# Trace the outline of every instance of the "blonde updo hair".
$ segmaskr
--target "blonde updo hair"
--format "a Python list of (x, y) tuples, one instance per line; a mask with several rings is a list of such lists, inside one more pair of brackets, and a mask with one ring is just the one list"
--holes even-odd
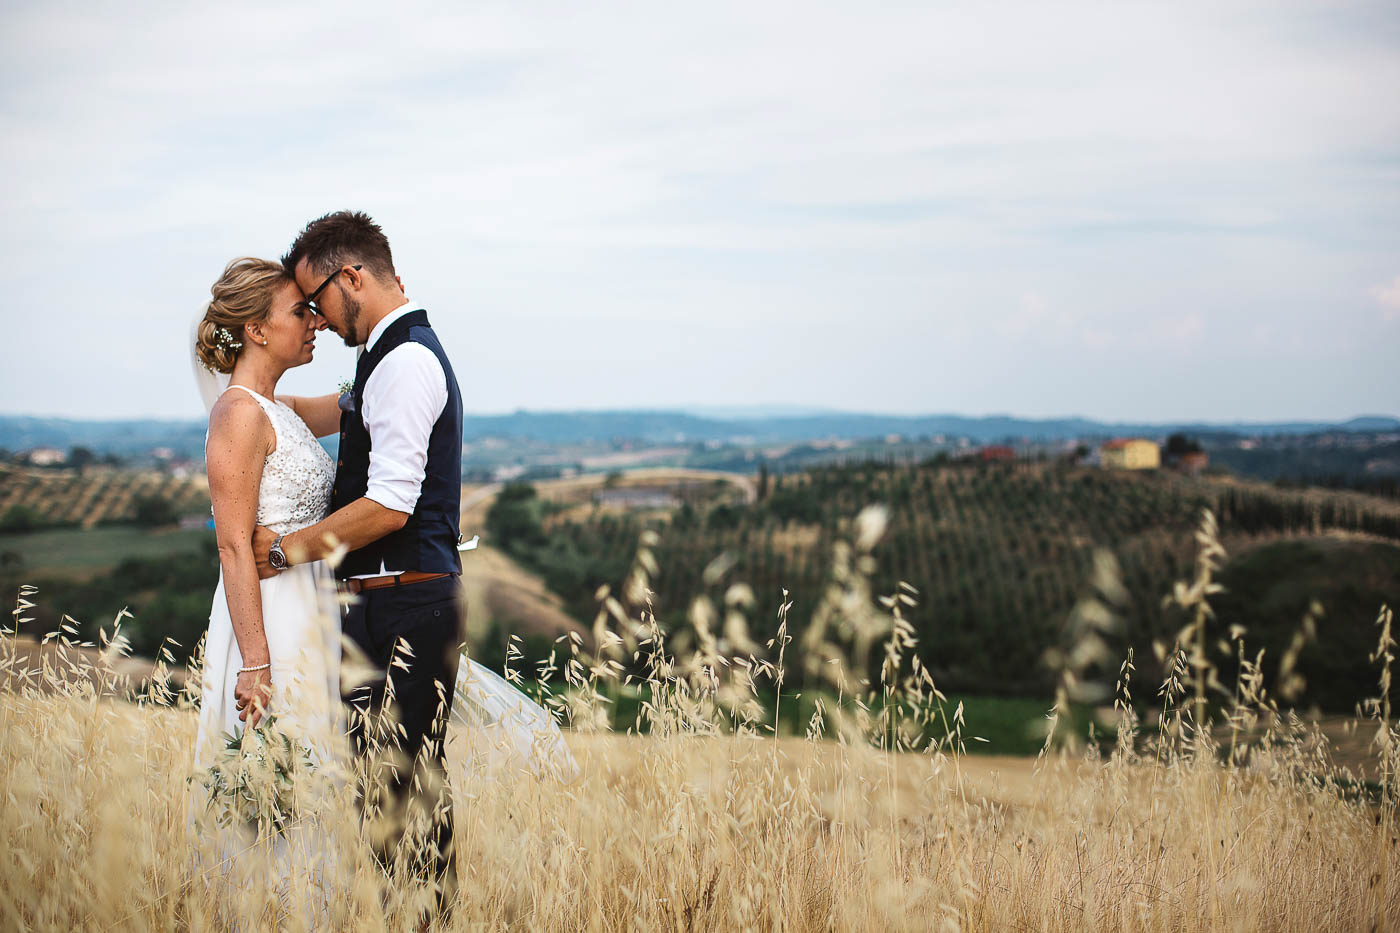
[(211, 300), (198, 327), (195, 350), (200, 362), (212, 372), (231, 373), (245, 343), (244, 324), (266, 321), (270, 311), (273, 297), (283, 284), (294, 280), (291, 274), (278, 262), (250, 257), (241, 257), (230, 262), (220, 277), (211, 288)]

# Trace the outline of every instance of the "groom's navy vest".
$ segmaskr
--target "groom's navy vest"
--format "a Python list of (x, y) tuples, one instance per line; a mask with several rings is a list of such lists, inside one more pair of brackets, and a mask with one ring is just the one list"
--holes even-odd
[(338, 460), (331, 510), (337, 510), (366, 495), (372, 441), (362, 419), (364, 389), (370, 375), (390, 351), (409, 341), (429, 348), (443, 368), (448, 394), (447, 401), (429, 436), (425, 475), (416, 507), (403, 528), (348, 554), (335, 571), (339, 578), (378, 573), (382, 566), (394, 571), (461, 573), (461, 564), (458, 550), (463, 416), (459, 388), (450, 363), (423, 310), (412, 311), (393, 322), (358, 362), (353, 392), (353, 409), (342, 413)]

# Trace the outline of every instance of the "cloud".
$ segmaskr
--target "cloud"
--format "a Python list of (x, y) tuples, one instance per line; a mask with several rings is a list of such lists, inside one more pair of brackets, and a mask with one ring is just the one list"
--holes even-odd
[(1381, 305), (1383, 318), (1388, 321), (1400, 320), (1400, 276), (1396, 276), (1390, 283), (1372, 288), (1369, 294)]
[(1060, 342), (1071, 336), (1079, 321), (1076, 315), (1067, 310), (1054, 307), (1044, 295), (1034, 291), (1027, 291), (1021, 295), (1014, 311), (1006, 317), (996, 322), (995, 327), (997, 333), (1009, 339)]
[(1189, 311), (1156, 322), (1154, 329), (1156, 337), (1161, 341), (1184, 345), (1197, 343), (1206, 333), (1205, 323), (1201, 313), (1194, 311)]
[[(1222, 7), (1007, 3), (987, 9), (851, 4), (587, 5), (544, 9), (498, 3), (446, 9), (405, 2), (386, 31), (380, 7), (351, 0), (329, 21), (318, 8), (280, 1), (220, 9), (165, 2), (141, 17), (108, 5), (9, 4), (0, 15), (0, 110), (8, 144), (0, 154), (0, 268), (10, 296), (0, 322), (33, 347), (63, 347), (69, 374), (33, 353), (0, 370), (0, 409), (79, 414), (197, 413), (182, 367), (184, 322), (229, 256), (279, 253), (302, 222), (330, 208), (365, 207), (385, 225), (410, 288), (454, 345), (470, 349), (472, 410), (583, 405), (779, 402), (906, 410), (946, 409), (970, 396), (990, 407), (1149, 416), (1150, 410), (1109, 412), (1092, 379), (1071, 383), (1036, 347), (1046, 341), (1104, 357), (1159, 340), (1183, 356), (1192, 342), (1247, 343), (1255, 354), (1230, 364), (1240, 381), (1258, 380), (1273, 345), (1252, 338), (1258, 318), (1279, 319), (1276, 333), (1323, 331), (1339, 342), (1331, 353), (1376, 352), (1375, 318), (1344, 336), (1325, 326), (1338, 287), (1394, 256), (1400, 119), (1384, 88), (1400, 86), (1400, 63), (1388, 41), (1400, 16), (1369, 4), (1250, 3)], [(1342, 413), (1368, 409), (1369, 397), (1318, 370), (1320, 390), (1278, 395), (1278, 415), (1319, 397)], [(338, 383), (346, 359), (332, 352), (288, 378), (310, 387)], [(1025, 355), (1012, 378), (979, 381), (1006, 352)], [(104, 367), (135, 379), (128, 393), (102, 391)], [(712, 378), (739, 360), (750, 369), (742, 383)], [(928, 355), (956, 346), (958, 361), (929, 367)], [(1182, 404), (1179, 386), (1158, 404)]]

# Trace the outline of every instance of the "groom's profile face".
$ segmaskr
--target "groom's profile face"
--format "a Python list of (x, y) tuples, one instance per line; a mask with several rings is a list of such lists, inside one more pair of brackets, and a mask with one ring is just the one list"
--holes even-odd
[(340, 336), (347, 346), (356, 347), (362, 342), (357, 326), (361, 308), (360, 302), (345, 290), (338, 280), (344, 270), (338, 270), (328, 283), (325, 277), (316, 275), (311, 269), (308, 260), (302, 259), (294, 271), (296, 282), (306, 296), (315, 293), (315, 307), (325, 326)]

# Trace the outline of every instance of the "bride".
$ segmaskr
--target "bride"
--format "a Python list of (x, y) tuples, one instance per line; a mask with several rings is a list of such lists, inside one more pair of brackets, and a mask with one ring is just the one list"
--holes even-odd
[[(194, 334), (195, 376), (209, 413), (206, 459), (221, 573), (212, 604), (204, 657), (201, 710), (195, 756), (196, 775), (217, 774), (239, 745), (248, 750), (250, 730), (272, 720), (278, 733), (293, 738), (301, 760), (342, 787), (349, 758), (341, 696), (341, 617), (334, 578), (325, 561), (300, 563), (260, 581), (252, 543), (255, 525), (286, 535), (319, 522), (329, 510), (335, 465), (315, 438), (337, 433), (340, 417), (338, 396), (277, 397), (275, 387), (286, 370), (312, 360), (317, 332), (327, 326), (281, 263), (244, 257), (231, 262), (217, 282)], [(452, 746), (463, 749), (447, 766), (453, 782), (514, 771), (570, 779), (577, 769), (550, 715), (483, 666), (464, 658), (459, 666), (449, 725), (466, 739)], [(302, 835), (282, 832), (276, 842), (284, 876), (293, 871), (285, 858), (298, 850), (310, 872), (324, 881), (331, 846), (312, 821), (301, 821)], [(194, 781), (192, 808), (197, 814), (218, 803), (218, 782)], [(233, 856), (226, 838), (219, 846), (225, 863)]]
[[(243, 257), (230, 263), (214, 286), (195, 333), (196, 374), (209, 414), (206, 459), (221, 573), (212, 604), (204, 651), (200, 714), (191, 805), (198, 829), (207, 830), (226, 875), (244, 874), (241, 851), (248, 842), (238, 767), (250, 730), (271, 714), (280, 734), (296, 738), (298, 749), (331, 785), (344, 783), (343, 715), (340, 699), (340, 631), (333, 579), (325, 563), (309, 563), (260, 583), (252, 549), (253, 528), (259, 523), (288, 532), (317, 521), (327, 509), (334, 466), (314, 435), (334, 428), (331, 411), (311, 400), (274, 398), (277, 384), (284, 371), (312, 360), (318, 323), (295, 283), (278, 263)], [(324, 884), (327, 852), (334, 848), (312, 820), (298, 820), (294, 832), (279, 832), (273, 843), (282, 881), (305, 870)]]

